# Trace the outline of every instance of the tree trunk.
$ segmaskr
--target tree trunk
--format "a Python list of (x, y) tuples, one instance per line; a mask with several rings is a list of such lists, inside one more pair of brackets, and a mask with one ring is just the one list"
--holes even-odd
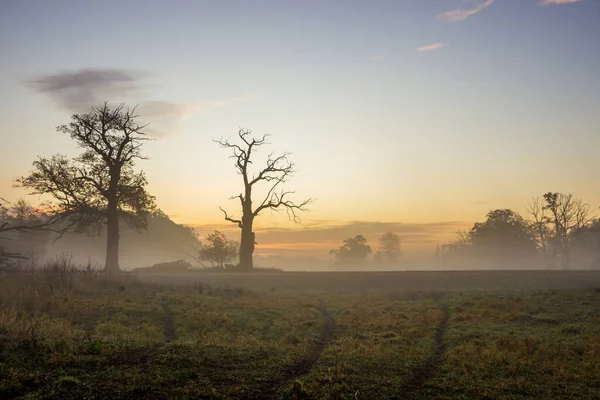
[(105, 272), (112, 274), (120, 272), (119, 259), (119, 220), (117, 202), (115, 199), (110, 199), (108, 203), (107, 218), (107, 242), (106, 253)]
[(253, 254), (255, 246), (255, 235), (252, 231), (252, 227), (253, 223), (252, 219), (248, 219), (242, 223), (242, 227), (241, 240), (239, 252), (239, 266), (244, 269), (251, 270), (253, 267)]

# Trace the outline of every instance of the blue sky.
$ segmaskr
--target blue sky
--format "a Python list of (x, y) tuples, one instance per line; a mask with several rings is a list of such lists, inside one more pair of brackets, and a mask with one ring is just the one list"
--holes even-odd
[[(20, 193), (11, 188), (11, 180), (25, 173), (37, 155), (76, 154), (72, 143), (53, 129), (80, 106), (87, 109), (84, 99), (140, 104), (140, 116), (149, 120), (157, 140), (147, 145), (148, 161), (141, 163), (160, 206), (178, 222), (204, 224), (222, 222), (218, 205), (233, 207), (226, 199), (239, 191), (239, 181), (225, 152), (210, 139), (235, 136), (239, 125), (253, 130), (257, 135), (272, 134), (272, 151), (290, 150), (299, 170), (291, 184), (300, 197), (318, 198), (305, 221), (366, 221), (428, 223), (438, 221), (474, 222), (492, 208), (509, 207), (522, 212), (528, 200), (547, 191), (574, 192), (596, 207), (600, 202), (598, 150), (600, 146), (600, 0), (554, 1), (561, 4), (543, 4), (538, 0), (455, 1), (451, 0), (357, 1), (49, 1), (7, 0), (0, 3), (0, 118), (3, 122), (0, 146), (4, 162), (0, 174), (0, 192), (12, 199)], [(129, 78), (124, 86), (119, 83), (80, 87), (74, 99), (59, 91), (43, 91), (32, 82), (66, 77), (86, 79), (108, 71), (120, 71)], [(266, 216), (265, 224), (283, 224), (285, 220)]]

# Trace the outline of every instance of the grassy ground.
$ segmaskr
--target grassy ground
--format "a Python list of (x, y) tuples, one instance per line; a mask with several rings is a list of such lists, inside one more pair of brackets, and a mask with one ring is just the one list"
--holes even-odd
[[(470, 399), (600, 399), (600, 288), (600, 275), (590, 275), (583, 282), (576, 274), (564, 274), (551, 285), (552, 278), (513, 274), (516, 289), (509, 289), (490, 272), (487, 280), (501, 283), (495, 287), (480, 276), (471, 291), (459, 285), (450, 290), (447, 281), (460, 281), (453, 272), (446, 273), (446, 280), (425, 282), (422, 286), (406, 285), (407, 275), (396, 275), (397, 285), (389, 284), (384, 288), (362, 283), (360, 273), (351, 284), (347, 276), (328, 275), (330, 290), (324, 290), (323, 275), (304, 276), (306, 286), (283, 291), (287, 273), (277, 274), (283, 283), (278, 286), (274, 276), (262, 289), (185, 280), (164, 286), (126, 276), (113, 283), (94, 273), (53, 273), (0, 274), (0, 398), (112, 399), (116, 398), (271, 399), (402, 399), (407, 398)], [(362, 282), (375, 279), (365, 272)], [(426, 275), (411, 279), (426, 281)]]

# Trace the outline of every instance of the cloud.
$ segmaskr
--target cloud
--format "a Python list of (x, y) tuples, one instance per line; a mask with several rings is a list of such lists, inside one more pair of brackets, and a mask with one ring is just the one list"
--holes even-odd
[(248, 101), (255, 98), (255, 93), (249, 93), (240, 96), (232, 97), (220, 100), (209, 101), (202, 103), (198, 104), (197, 107), (204, 108), (213, 107), (215, 108), (228, 106), (235, 103)]
[(142, 118), (148, 120), (150, 124), (146, 129), (146, 133), (155, 138), (164, 138), (176, 135), (180, 132), (180, 122), (184, 119), (194, 114), (203, 112), (211, 108), (218, 108), (228, 106), (235, 103), (247, 101), (255, 97), (253, 93), (221, 100), (207, 101), (189, 104), (160, 101), (148, 101), (141, 104), (138, 109)]
[(422, 46), (416, 49), (416, 51), (420, 52), (427, 51), (431, 51), (439, 49), (447, 45), (446, 43), (435, 43), (433, 44)]
[(538, 4), (542, 5), (561, 4), (569, 4), (584, 1), (582, 0), (543, 0)]
[(47, 75), (25, 82), (26, 86), (36, 92), (45, 94), (62, 106), (72, 112), (79, 112), (89, 109), (91, 105), (98, 106), (107, 99), (119, 99), (128, 98), (137, 94), (141, 89), (139, 81), (141, 76), (146, 75), (142, 73), (117, 69), (82, 69), (74, 71), (57, 73), (53, 75)]
[(255, 96), (251, 94), (219, 100), (206, 101), (188, 104), (154, 100), (143, 100), (147, 97), (143, 91), (146, 85), (142, 82), (149, 74), (145, 72), (139, 72), (117, 69), (100, 69), (88, 68), (37, 77), (24, 83), (27, 87), (36, 92), (49, 96), (51, 100), (71, 112), (78, 113), (89, 111), (91, 106), (99, 106), (108, 100), (113, 100), (118, 103), (140, 104), (137, 109), (141, 121), (151, 123), (145, 130), (151, 137), (164, 138), (178, 133), (181, 119), (210, 108), (224, 107), (237, 102), (247, 101)]
[[(469, 17), (478, 13), (487, 7), (491, 6), (494, 2), (494, 0), (487, 0), (484, 2), (478, 0), (473, 2), (474, 1), (463, 2), (457, 9), (445, 12), (438, 15), (438, 17), (446, 20), (455, 22), (464, 20)], [(463, 7), (465, 3), (475, 3), (475, 5), (470, 8)]]
[(374, 54), (371, 58), (373, 59), (371, 60), (379, 61), (384, 59), (387, 57), (383, 54), (379, 53), (378, 54)]
[(175, 135), (179, 132), (180, 128), (179, 124), (181, 120), (195, 111), (196, 107), (192, 105), (181, 104), (162, 101), (148, 101), (139, 105), (138, 110), (141, 119), (149, 121), (149, 125), (145, 130), (148, 135), (155, 138), (163, 138)]

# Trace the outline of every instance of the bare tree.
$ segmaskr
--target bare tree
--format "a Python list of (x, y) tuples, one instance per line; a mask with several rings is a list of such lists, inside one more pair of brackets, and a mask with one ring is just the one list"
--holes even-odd
[(399, 258), (402, 254), (401, 247), (401, 238), (396, 234), (392, 232), (386, 232), (379, 240), (380, 246), (378, 250), (375, 254), (375, 258), (377, 261), (391, 263), (397, 262)]
[(154, 209), (154, 197), (146, 192), (147, 181), (143, 172), (134, 172), (135, 160), (145, 159), (141, 154), (141, 147), (149, 138), (142, 132), (146, 125), (139, 125), (136, 121), (135, 109), (125, 109), (124, 104), (111, 109), (106, 102), (101, 108), (92, 107), (90, 113), (73, 115), (70, 123), (57, 127), (57, 131), (68, 134), (85, 151), (73, 160), (59, 154), (50, 158), (40, 157), (33, 163), (34, 169), (29, 175), (16, 180), (16, 186), (31, 189), (33, 194), (49, 195), (55, 199), (55, 211), (62, 215), (68, 215), (71, 223), (81, 231), (99, 230), (106, 224), (107, 240), (105, 270), (112, 273), (120, 271), (118, 254), (119, 250), (119, 222), (123, 221), (129, 225), (139, 229), (146, 228), (148, 213)]
[(527, 210), (533, 219), (532, 223), (537, 237), (538, 245), (549, 267), (554, 268), (558, 258), (563, 269), (570, 268), (573, 241), (575, 234), (587, 226), (595, 217), (591, 212), (591, 207), (580, 198), (574, 197), (573, 194), (567, 194), (549, 192), (543, 195), (543, 199), (535, 198), (528, 206)]
[(526, 210), (532, 219), (531, 223), (537, 245), (547, 267), (552, 269), (555, 268), (556, 256), (556, 247), (549, 245), (552, 237), (552, 233), (549, 225), (551, 221), (547, 214), (547, 211), (544, 200), (538, 197), (534, 197), (527, 205)]
[(574, 237), (574, 233), (588, 225), (593, 219), (595, 215), (591, 215), (591, 208), (589, 204), (583, 202), (581, 198), (576, 198), (571, 194), (555, 193), (549, 192), (544, 194), (545, 208), (550, 213), (550, 223), (553, 229), (553, 244), (560, 257), (562, 269), (569, 269), (572, 250), (572, 242)]
[[(238, 174), (242, 176), (243, 182), (243, 192), (229, 199), (239, 199), (242, 211), (242, 219), (236, 219), (220, 207), (227, 221), (237, 224), (241, 231), (241, 239), (239, 253), (239, 266), (246, 269), (253, 269), (253, 254), (255, 247), (255, 235), (253, 231), (253, 221), (262, 211), (271, 210), (285, 209), (291, 221), (300, 222), (296, 211), (307, 211), (306, 206), (311, 203), (313, 199), (308, 199), (298, 203), (289, 198), (293, 192), (280, 188), (294, 172), (294, 164), (287, 159), (289, 152), (277, 156), (272, 153), (268, 156), (265, 166), (259, 171), (252, 174), (249, 168), (254, 153), (260, 147), (267, 144), (268, 134), (259, 139), (252, 137), (250, 130), (240, 128), (238, 132), (239, 144), (224, 139), (213, 140), (224, 148), (231, 149), (233, 153), (232, 157), (235, 161), (235, 167)], [(266, 194), (258, 204), (254, 208), (252, 196), (256, 188), (259, 184), (266, 184)]]

